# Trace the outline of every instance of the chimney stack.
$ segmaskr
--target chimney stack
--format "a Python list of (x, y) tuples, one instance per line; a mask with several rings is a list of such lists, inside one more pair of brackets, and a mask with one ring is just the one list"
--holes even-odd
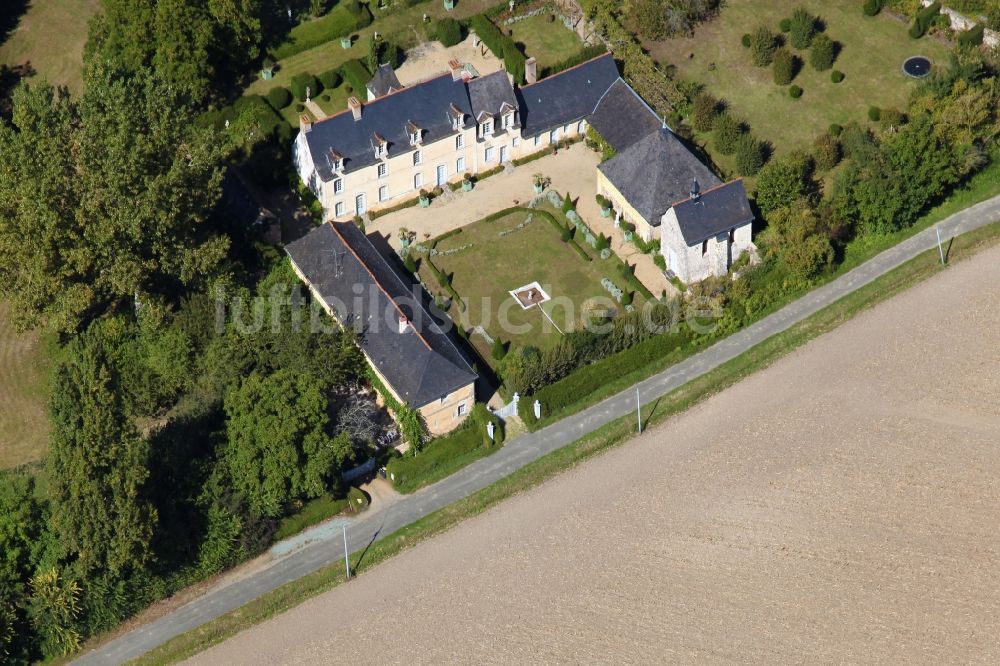
[(692, 200), (698, 201), (700, 197), (700, 187), (697, 179), (693, 179), (690, 191), (690, 196)]
[(457, 59), (449, 60), (448, 65), (453, 81), (457, 81), (461, 79), (463, 74), (464, 69), (461, 63)]
[(400, 313), (398, 320), (398, 332), (401, 334), (405, 333), (409, 324), (409, 320), (404, 314)]
[(303, 133), (307, 133), (311, 131), (312, 126), (313, 122), (311, 117), (307, 114), (304, 113), (300, 115), (300, 127)]
[(525, 76), (526, 84), (530, 85), (537, 81), (537, 61), (535, 57), (530, 57), (525, 62)]
[(362, 105), (358, 98), (354, 96), (348, 97), (348, 107), (352, 112), (353, 117), (355, 121), (360, 121), (362, 114)]

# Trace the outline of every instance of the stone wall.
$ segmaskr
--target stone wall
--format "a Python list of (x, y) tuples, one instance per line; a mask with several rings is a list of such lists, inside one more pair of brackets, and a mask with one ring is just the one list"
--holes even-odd
[[(969, 18), (950, 8), (943, 6), (941, 12), (949, 17), (951, 27), (953, 31), (962, 32), (971, 29), (978, 21)], [(987, 46), (995, 49), (1000, 47), (1000, 33), (989, 29), (984, 30), (984, 38), (983, 43)], [(934, 0), (921, 0), (922, 6), (926, 7), (932, 5)]]

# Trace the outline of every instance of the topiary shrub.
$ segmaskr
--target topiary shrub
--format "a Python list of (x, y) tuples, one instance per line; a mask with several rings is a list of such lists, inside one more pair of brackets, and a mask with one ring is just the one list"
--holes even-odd
[(716, 148), (722, 155), (732, 155), (736, 150), (737, 144), (743, 133), (743, 129), (740, 122), (728, 113), (722, 113), (717, 116), (713, 125), (713, 137)]
[(279, 111), (287, 107), (292, 101), (292, 95), (290, 91), (283, 87), (277, 87), (269, 91), (266, 97), (268, 102), (275, 110)]
[(782, 33), (786, 33), (790, 32), (792, 25), (791, 19), (786, 18), (779, 21), (779, 28)]
[(898, 127), (906, 123), (906, 115), (897, 109), (886, 109), (881, 110), (879, 119), (880, 123), (883, 128)]
[(844, 73), (838, 70), (834, 70), (831, 74), (831, 81), (834, 83), (839, 83), (843, 81), (845, 77)]
[(567, 192), (564, 197), (561, 208), (562, 212), (566, 213), (574, 209), (574, 205), (569, 193)]
[(792, 85), (789, 89), (789, 94), (791, 98), (795, 99), (799, 99), (803, 93), (803, 89), (797, 85)]
[(494, 340), (491, 349), (492, 358), (496, 361), (502, 360), (506, 355), (507, 349), (498, 336)]
[(330, 90), (337, 87), (341, 81), (341, 77), (339, 69), (333, 69), (324, 72), (319, 75), (318, 78), (324, 89)]
[(794, 55), (787, 48), (780, 48), (774, 52), (773, 63), (773, 79), (775, 84), (783, 86), (789, 84), (794, 78), (796, 64)]
[(303, 73), (292, 77), (290, 84), (291, 90), (295, 98), (300, 101), (306, 101), (307, 92), (313, 97), (318, 96), (322, 89), (320, 83), (313, 75), (307, 73)]
[(909, 31), (909, 35), (915, 39), (922, 37), (930, 27), (935, 18), (939, 15), (941, 7), (940, 2), (935, 1), (930, 5), (918, 12)]
[(560, 232), (560, 237), (563, 243), (568, 243), (572, 239), (573, 233), (572, 228), (567, 226), (562, 228)]
[(790, 23), (790, 41), (793, 47), (797, 49), (802, 50), (809, 48), (816, 33), (816, 17), (800, 6), (793, 13)]
[(695, 130), (701, 132), (710, 131), (713, 127), (714, 122), (719, 110), (719, 101), (713, 96), (705, 92), (702, 92), (695, 96), (692, 105), (692, 123)]
[(880, 108), (875, 106), (869, 107), (867, 114), (870, 121), (876, 122), (880, 120), (881, 116), (881, 112)]
[(865, 0), (863, 4), (863, 11), (866, 16), (876, 16), (882, 9), (882, 0)]
[(776, 46), (776, 41), (774, 36), (767, 26), (761, 25), (751, 33), (751, 40), (750, 49), (752, 62), (759, 67), (765, 67), (771, 64)]
[(957, 39), (958, 44), (967, 47), (975, 47), (980, 46), (983, 42), (985, 26), (981, 23), (978, 23), (970, 29), (961, 33)]
[(750, 48), (752, 40), (750, 33), (746, 33), (742, 35), (741, 42), (744, 48)]
[(838, 137), (840, 136), (843, 130), (842, 126), (836, 123), (834, 123), (829, 126), (828, 131), (831, 136)]
[(831, 68), (834, 62), (836, 55), (836, 44), (826, 34), (820, 33), (813, 40), (812, 47), (810, 53), (810, 63), (815, 70), (820, 71), (825, 71)]
[(303, 103), (296, 103), (295, 108), (296, 112), (301, 113), (305, 111), (305, 107)]
[(750, 176), (754, 175), (762, 168), (766, 161), (765, 145), (749, 134), (745, 134), (739, 139), (736, 150), (736, 169), (739, 174), (743, 176)]
[(456, 20), (449, 17), (445, 17), (438, 21), (435, 31), (436, 38), (446, 47), (450, 47), (459, 44), (462, 40), (462, 28), (460, 23)]

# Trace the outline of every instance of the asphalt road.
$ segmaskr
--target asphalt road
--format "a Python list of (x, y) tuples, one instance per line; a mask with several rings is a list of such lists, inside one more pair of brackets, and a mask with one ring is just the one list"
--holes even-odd
[[(380, 513), (369, 513), (351, 524), (348, 533), (348, 550), (352, 553), (418, 519), (486, 487), (531, 462), (626, 414), (635, 413), (636, 387), (632, 387), (577, 414), (538, 431), (509, 440), (497, 453), (479, 460), (443, 480), (405, 498)], [(917, 255), (937, 245), (933, 226), (889, 249), (841, 277), (813, 291), (767, 317), (637, 385), (642, 404), (649, 403), (730, 360), (768, 338), (783, 331)], [(247, 578), (207, 594), (150, 623), (121, 636), (74, 661), (78, 664), (117, 664), (133, 659), (177, 636), (241, 606), (278, 587), (344, 558), (341, 539), (310, 544)], [(1000, 196), (959, 212), (939, 224), (944, 241), (1000, 219)]]

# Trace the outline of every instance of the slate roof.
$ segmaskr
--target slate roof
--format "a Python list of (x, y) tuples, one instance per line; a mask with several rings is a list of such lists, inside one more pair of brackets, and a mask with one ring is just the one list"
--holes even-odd
[(673, 206), (683, 238), (688, 246), (693, 246), (707, 239), (753, 221), (754, 217), (750, 207), (742, 180), (738, 179), (731, 182), (703, 191), (698, 198), (689, 197)]
[(689, 197), (692, 184), (696, 180), (703, 191), (721, 184), (720, 180), (682, 144), (669, 129), (661, 128), (636, 142), (609, 160), (598, 165), (598, 168), (651, 226), (659, 226), (662, 216), (672, 205)]
[(521, 110), (521, 122), (525, 136), (532, 136), (587, 117), (592, 114), (600, 99), (619, 78), (619, 73), (611, 53), (600, 56), (518, 90)]
[(361, 119), (356, 122), (349, 110), (315, 123), (305, 135), (317, 172), (324, 181), (332, 180), (334, 174), (326, 156), (331, 148), (344, 157), (344, 172), (350, 172), (377, 163), (372, 144), (376, 133), (388, 141), (389, 157), (412, 151), (406, 125), (411, 122), (423, 130), (422, 139), (426, 144), (454, 133), (448, 108), (453, 105), (466, 115), (464, 127), (474, 124), (466, 83), (462, 80), (454, 81), (449, 73), (435, 78), (363, 104)]
[(505, 103), (515, 110), (518, 110), (518, 103), (512, 86), (506, 72), (499, 70), (485, 76), (473, 79), (468, 82), (468, 90), (474, 117), (478, 119), (483, 112), (496, 116), (500, 115)]
[[(477, 376), (464, 355), (440, 327), (424, 305), (420, 287), (401, 275), (354, 224), (330, 222), (318, 227), (302, 238), (287, 245), (286, 252), (313, 288), (333, 310), (344, 325), (354, 330), (363, 351), (398, 396), (410, 407), (419, 408), (475, 381)], [(398, 323), (400, 311), (410, 320), (410, 325), (400, 334)]]
[(620, 78), (613, 83), (600, 100), (588, 121), (617, 152), (621, 152), (645, 136), (662, 127), (662, 121), (655, 113), (625, 81)]
[(403, 88), (392, 67), (388, 64), (382, 64), (376, 71), (372, 79), (368, 82), (367, 87), (376, 98), (384, 96), (395, 90), (397, 91)]

